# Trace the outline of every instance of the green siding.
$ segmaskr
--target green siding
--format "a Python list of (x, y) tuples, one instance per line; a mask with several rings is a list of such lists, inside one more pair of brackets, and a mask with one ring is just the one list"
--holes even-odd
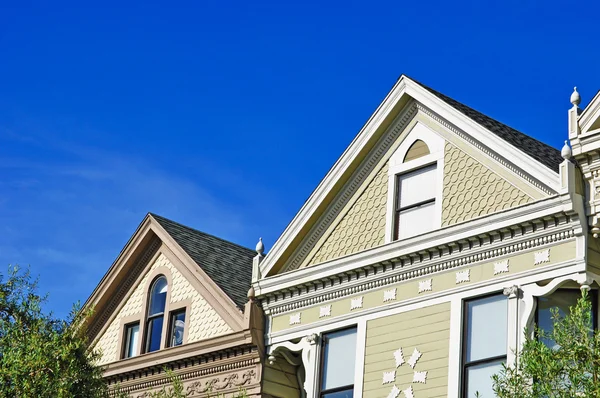
[[(387, 397), (394, 385), (403, 391), (411, 385), (416, 396), (421, 398), (430, 397), (446, 397), (447, 391), (450, 314), (450, 303), (443, 303), (399, 314), (368, 321), (365, 354), (363, 396), (370, 398)], [(425, 384), (412, 382), (414, 371), (427, 371), (427, 379)], [(396, 383), (382, 384), (383, 372), (388, 372), (396, 370)], [(416, 347), (422, 354), (413, 370), (408, 364), (408, 360)], [(401, 347), (403, 351), (403, 356), (406, 362), (397, 368), (395, 366), (394, 352)]]

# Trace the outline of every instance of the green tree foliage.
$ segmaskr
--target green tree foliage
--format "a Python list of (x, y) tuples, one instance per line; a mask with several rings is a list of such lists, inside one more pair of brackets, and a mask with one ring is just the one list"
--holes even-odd
[(79, 313), (75, 307), (67, 320), (56, 319), (50, 314), (44, 314), (41, 308), (47, 297), (37, 294), (37, 283), (31, 279), (29, 272), (12, 266), (5, 277), (0, 274), (0, 397), (101, 397), (105, 395), (106, 388), (101, 376), (101, 369), (93, 364), (98, 354), (89, 351), (84, 327), (75, 327), (84, 323), (80, 321), (89, 314)]
[[(497, 396), (501, 398), (546, 398), (600, 397), (600, 334), (592, 328), (592, 305), (587, 293), (585, 290), (576, 305), (570, 308), (570, 313), (562, 318), (556, 309), (552, 313), (554, 328), (549, 333), (536, 327), (533, 338), (527, 338), (515, 367), (505, 366), (498, 375), (493, 376), (494, 390)], [(552, 349), (542, 341), (550, 341), (554, 343)]]
[[(125, 398), (129, 396), (118, 388), (109, 395), (109, 389), (102, 377), (102, 368), (96, 365), (100, 355), (89, 346), (85, 325), (90, 312), (81, 312), (75, 305), (68, 319), (61, 320), (43, 312), (42, 306), (46, 300), (46, 296), (39, 296), (36, 281), (32, 280), (30, 273), (17, 267), (10, 267), (6, 276), (0, 275), (0, 397), (71, 398), (105, 398), (111, 396), (118, 398)], [(149, 394), (153, 398), (188, 398), (180, 378), (170, 371), (166, 370), (171, 384)], [(231, 398), (246, 398), (247, 394), (241, 390)], [(209, 393), (209, 398), (221, 398), (221, 395), (213, 395)]]

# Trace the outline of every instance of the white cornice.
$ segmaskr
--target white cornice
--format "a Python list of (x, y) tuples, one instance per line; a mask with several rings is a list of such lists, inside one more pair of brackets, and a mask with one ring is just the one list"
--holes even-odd
[(448, 227), (404, 240), (391, 243), (314, 266), (272, 276), (258, 281), (254, 286), (258, 297), (268, 295), (273, 293), (355, 270), (367, 266), (400, 258), (404, 256), (417, 255), (421, 252), (463, 241), (467, 242), (474, 237), (484, 234), (513, 227), (520, 224), (529, 224), (543, 218), (562, 213), (572, 214), (574, 209), (564, 202), (562, 194), (550, 198), (461, 224)]
[[(307, 307), (364, 293), (376, 289), (385, 288), (394, 284), (424, 277), (453, 269), (458, 269), (487, 261), (492, 261), (496, 258), (512, 255), (538, 247), (549, 247), (559, 242), (572, 241), (575, 237), (574, 229), (568, 223), (561, 226), (552, 228), (552, 231), (542, 231), (517, 238), (509, 243), (503, 242), (479, 247), (471, 250), (466, 254), (460, 253), (446, 257), (428, 258), (417, 260), (415, 264), (403, 266), (395, 266), (392, 262), (375, 264), (369, 269), (360, 270), (355, 273), (347, 272), (325, 282), (326, 278), (316, 281), (313, 288), (307, 283), (270, 295), (268, 299), (263, 301), (263, 307), (266, 314), (275, 315), (300, 310)], [(580, 263), (585, 260), (577, 258), (569, 261)]]
[[(514, 147), (499, 137), (478, 124), (418, 84), (403, 75), (397, 82), (342, 155), (326, 175), (276, 242), (261, 265), (261, 275), (267, 275), (278, 261), (289, 246), (297, 237), (306, 224), (315, 214), (340, 178), (348, 172), (350, 167), (388, 118), (392, 111), (405, 96), (411, 97), (425, 106), (438, 115), (465, 132), (497, 154), (496, 160), (503, 158), (517, 167), (521, 171), (520, 175), (529, 175), (533, 178), (527, 180), (531, 183), (538, 181), (555, 192), (559, 191), (559, 179), (557, 174), (521, 151), (516, 156)], [(406, 98), (407, 104), (410, 99)]]

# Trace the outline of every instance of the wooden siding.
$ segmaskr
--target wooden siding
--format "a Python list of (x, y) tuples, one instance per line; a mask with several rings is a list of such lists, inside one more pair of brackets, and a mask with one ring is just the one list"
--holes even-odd
[[(373, 320), (367, 322), (367, 335), (366, 340), (363, 396), (371, 398), (387, 397), (395, 384), (402, 391), (412, 386), (416, 396), (421, 398), (442, 397), (447, 396), (447, 387), (450, 325), (450, 303), (441, 304)], [(403, 351), (403, 356), (406, 362), (397, 368), (395, 363), (394, 352), (401, 347)], [(396, 371), (395, 383), (383, 384), (383, 372)], [(420, 372), (427, 371), (426, 384), (413, 382), (413, 376), (416, 371)], [(407, 362), (415, 349), (422, 353), (413, 370)]]
[(296, 373), (297, 368), (289, 363), (282, 357), (277, 357), (276, 362), (272, 365), (268, 363), (265, 366), (263, 374), (263, 393), (279, 398), (300, 398), (301, 395)]

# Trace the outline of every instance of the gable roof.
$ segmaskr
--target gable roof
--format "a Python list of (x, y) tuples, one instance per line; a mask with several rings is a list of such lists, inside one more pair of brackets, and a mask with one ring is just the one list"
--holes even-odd
[(234, 302), (238, 307), (243, 309), (247, 299), (247, 293), (251, 285), (253, 256), (256, 256), (256, 251), (250, 249), (189, 227), (152, 213), (149, 213), (194, 261)]
[(513, 146), (517, 149), (522, 151), (542, 164), (554, 171), (558, 172), (560, 163), (564, 160), (561, 155), (559, 150), (504, 124), (477, 111), (425, 85), (414, 79), (409, 78), (460, 112)]
[[(322, 180), (277, 240), (260, 266), (260, 277), (268, 277), (277, 274), (285, 264), (286, 259), (292, 256), (317, 222), (327, 207), (345, 185), (338, 183), (350, 178), (366, 154), (382, 134), (401, 113), (412, 100), (428, 108), (441, 119), (455, 126), (477, 142), (483, 143), (490, 156), (510, 166), (513, 171), (523, 178), (542, 194), (551, 195), (559, 191), (558, 165), (562, 160), (559, 151), (509, 127), (417, 82), (406, 75), (401, 75), (392, 88), (349, 145)], [(518, 150), (523, 156), (514, 156)]]

